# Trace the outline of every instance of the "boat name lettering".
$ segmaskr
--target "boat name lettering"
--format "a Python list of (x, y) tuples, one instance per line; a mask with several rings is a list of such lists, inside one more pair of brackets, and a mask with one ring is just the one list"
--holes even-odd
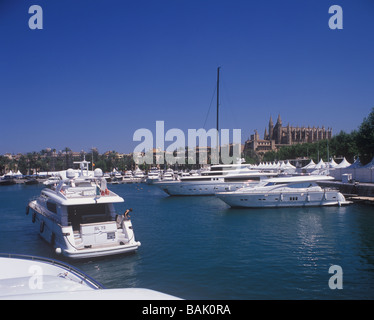
[(106, 227), (104, 226), (95, 226), (94, 229), (95, 231), (99, 231), (106, 230)]

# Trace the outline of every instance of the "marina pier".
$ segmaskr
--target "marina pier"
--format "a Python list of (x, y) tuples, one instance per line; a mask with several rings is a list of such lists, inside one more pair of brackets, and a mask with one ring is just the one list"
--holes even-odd
[(343, 194), (347, 200), (357, 203), (374, 205), (374, 184), (370, 183), (351, 182), (333, 181), (320, 181), (319, 184), (326, 187), (335, 188), (339, 190)]

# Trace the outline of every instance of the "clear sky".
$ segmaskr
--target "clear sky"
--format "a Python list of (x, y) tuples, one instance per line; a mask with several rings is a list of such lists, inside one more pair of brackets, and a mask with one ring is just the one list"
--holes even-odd
[[(143, 127), (155, 132), (155, 120), (165, 120), (165, 129), (178, 128), (183, 130), (215, 127), (215, 99), (207, 116), (216, 85), (216, 68), (221, 65), (221, 101), (220, 128), (242, 128), (243, 143), (256, 128), (262, 136), (271, 115), (275, 122), (280, 112), (284, 125), (332, 127), (333, 133), (350, 132), (358, 127), (374, 106), (374, 0), (269, 0), (265, 1), (233, 0), (0, 0), (0, 154), (37, 151), (49, 147), (59, 150), (68, 147), (75, 151), (86, 150), (96, 146), (101, 153), (109, 150), (130, 153), (139, 142), (132, 141), (134, 131)], [(343, 30), (331, 30), (328, 25), (329, 7), (336, 4), (343, 8)], [(43, 30), (29, 29), (29, 7), (34, 4), (43, 7)]]

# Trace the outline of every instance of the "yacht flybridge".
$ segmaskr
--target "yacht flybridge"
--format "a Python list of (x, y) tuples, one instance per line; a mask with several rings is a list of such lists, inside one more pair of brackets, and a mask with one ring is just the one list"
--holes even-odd
[(316, 175), (312, 176), (304, 176), (278, 177), (265, 180), (253, 187), (242, 188), (234, 192), (222, 192), (216, 193), (216, 196), (232, 207), (290, 207), (313, 206), (323, 206), (344, 205), (349, 203), (341, 193), (336, 190), (328, 189), (324, 189), (319, 186), (317, 182), (320, 181), (333, 180), (334, 178), (330, 176)]
[(86, 258), (118, 254), (135, 251), (141, 244), (135, 240), (131, 222), (125, 215), (116, 215), (114, 204), (124, 202), (124, 199), (113, 192), (107, 189), (107, 184), (101, 169), (96, 169), (93, 173), (88, 171), (88, 161), (82, 161), (80, 174), (71, 169), (66, 170), (66, 179), (62, 179), (57, 185), (42, 190), (39, 197), (29, 203), (26, 212), (31, 214), (33, 222), (38, 224), (40, 235), (55, 248), (56, 252), (71, 258)]

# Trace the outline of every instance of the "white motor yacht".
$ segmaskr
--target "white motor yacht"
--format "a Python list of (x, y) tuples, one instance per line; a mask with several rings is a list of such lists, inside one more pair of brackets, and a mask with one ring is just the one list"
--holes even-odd
[(11, 254), (0, 254), (0, 299), (3, 300), (179, 300), (179, 298), (153, 290), (140, 288), (122, 288), (108, 289), (85, 273), (70, 265), (57, 260), (40, 257)]
[(143, 182), (145, 178), (143, 171), (138, 168), (137, 167), (135, 171), (134, 169), (133, 176), (134, 183), (135, 182)]
[(59, 175), (55, 175), (50, 177), (42, 183), (45, 185), (48, 186), (57, 184), (61, 181), (61, 177)]
[(237, 164), (225, 165), (213, 165), (210, 170), (201, 172), (201, 175), (194, 176), (188, 175), (189, 176), (180, 175), (178, 180), (174, 181), (162, 181), (154, 183), (168, 194), (174, 196), (180, 196), (213, 195), (218, 192), (227, 191), (233, 191), (248, 186), (258, 184), (262, 179), (266, 179), (278, 175), (277, 173), (263, 172), (255, 170), (251, 170), (248, 166), (242, 163)]
[(81, 163), (81, 174), (77, 177), (72, 169), (67, 169), (66, 176), (55, 188), (46, 188), (41, 191), (41, 195), (35, 200), (29, 202), (26, 213), (31, 214), (33, 222), (39, 226), (39, 232), (42, 237), (55, 248), (56, 252), (71, 258), (88, 258), (125, 253), (135, 251), (141, 244), (135, 239), (131, 221), (124, 215), (117, 215), (114, 204), (123, 203), (124, 199), (113, 192), (108, 190), (106, 181), (103, 177), (101, 169), (96, 169), (93, 175), (88, 173), (88, 169), (83, 168), (85, 163)]
[(177, 180), (180, 180), (184, 178), (189, 177), (191, 176), (189, 172), (181, 171), (180, 170), (177, 174)]
[(170, 168), (168, 169), (163, 173), (162, 177), (162, 181), (173, 181), (175, 180), (174, 175), (174, 171)]
[(278, 177), (269, 179), (262, 182), (256, 186), (244, 188), (231, 192), (222, 192), (216, 193), (217, 197), (225, 202), (232, 207), (290, 207), (313, 206), (322, 206), (343, 205), (351, 203), (345, 200), (344, 196), (336, 190), (322, 188), (318, 185), (318, 181), (334, 180), (331, 176), (315, 175), (313, 176), (304, 176)]
[(198, 174), (197, 170), (192, 170), (189, 172), (191, 176), (199, 176), (199, 172)]
[(133, 181), (133, 175), (131, 170), (127, 170), (126, 172), (125, 170), (125, 173), (123, 177), (123, 183), (132, 183)]
[(147, 184), (153, 184), (155, 182), (160, 181), (160, 172), (158, 168), (151, 168), (151, 169), (148, 173), (146, 181)]
[(123, 177), (121, 173), (119, 172), (114, 172), (116, 173), (112, 176), (111, 180), (111, 184), (121, 184), (125, 181), (123, 181)]

